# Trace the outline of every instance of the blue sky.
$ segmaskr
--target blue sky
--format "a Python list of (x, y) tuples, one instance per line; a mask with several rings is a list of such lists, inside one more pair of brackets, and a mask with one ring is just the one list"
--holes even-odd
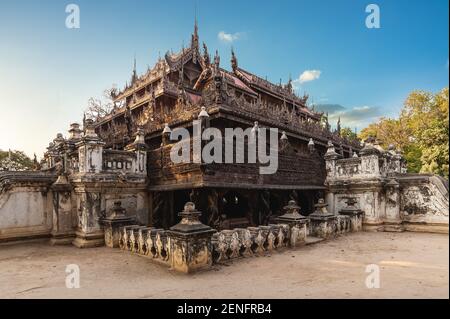
[[(436, 91), (448, 85), (448, 33), (449, 21), (447, 0), (410, 1), (394, 0), (383, 1), (339, 0), (220, 1), (192, 0), (151, 1), (137, 0), (7, 1), (1, 0), (0, 6), (0, 149), (21, 149), (32, 155), (35, 151), (40, 157), (51, 139), (60, 131), (65, 134), (70, 123), (81, 119), (89, 97), (100, 96), (103, 90), (115, 83), (121, 88), (130, 77), (133, 59), (136, 54), (139, 74), (169, 49), (178, 50), (189, 42), (196, 10), (198, 17), (200, 38), (207, 43), (210, 51), (219, 50), (223, 67), (229, 68), (230, 46), (234, 47), (241, 67), (275, 82), (286, 82), (291, 74), (300, 93), (307, 92), (315, 104), (337, 104), (343, 106), (330, 116), (335, 120), (340, 114), (344, 126), (360, 129), (380, 116), (396, 116), (409, 92), (416, 89)], [(365, 27), (366, 5), (374, 2), (380, 7), (381, 29), (369, 29)], [(80, 7), (81, 29), (66, 29), (66, 6), (72, 2)], [(304, 73), (309, 81), (300, 83), (300, 75)]]

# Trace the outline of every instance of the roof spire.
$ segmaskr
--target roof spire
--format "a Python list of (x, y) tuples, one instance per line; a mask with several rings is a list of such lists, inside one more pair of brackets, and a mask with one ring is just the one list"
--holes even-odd
[(234, 51), (234, 49), (235, 48), (231, 47), (231, 64), (233, 71), (237, 71), (236, 70), (238, 67), (238, 61)]
[(292, 79), (291, 74), (289, 74), (289, 78), (288, 82), (286, 86), (286, 88), (291, 95), (293, 92)]
[(339, 115), (337, 123), (337, 132), (340, 136), (341, 128), (341, 120)]
[(132, 73), (131, 84), (133, 84), (137, 79), (136, 63), (136, 55), (135, 53), (134, 58), (133, 71)]
[(214, 59), (214, 63), (216, 68), (219, 69), (220, 65), (220, 57), (217, 49), (215, 55)]
[(204, 48), (203, 59), (206, 67), (208, 67), (210, 64), (210, 57), (208, 51), (207, 45), (206, 45), (204, 41), (203, 44), (203, 50)]
[(198, 28), (197, 17), (195, 13), (194, 33), (192, 35), (191, 44), (191, 48), (193, 51), (193, 63), (196, 64), (197, 64), (197, 60), (199, 52), (199, 43)]
[(194, 31), (192, 35), (191, 46), (193, 48), (198, 48), (199, 43), (198, 28), (197, 16), (195, 16), (194, 29)]

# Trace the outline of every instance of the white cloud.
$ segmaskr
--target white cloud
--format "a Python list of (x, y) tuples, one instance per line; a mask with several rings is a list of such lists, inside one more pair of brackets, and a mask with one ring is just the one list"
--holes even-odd
[(329, 116), (330, 124), (334, 125), (340, 117), (342, 126), (351, 128), (356, 127), (360, 129), (375, 121), (383, 115), (378, 107), (368, 106), (358, 106), (360, 107), (346, 108), (341, 108), (337, 109), (333, 112), (330, 112)]
[(301, 84), (319, 79), (322, 72), (319, 70), (308, 70), (304, 71), (296, 81), (297, 81)]
[(237, 40), (241, 37), (241, 33), (240, 32), (234, 33), (227, 33), (224, 31), (220, 31), (218, 34), (218, 38), (219, 40), (224, 42), (231, 43)]
[(314, 81), (315, 80), (319, 79), (322, 72), (323, 71), (317, 70), (305, 70), (298, 78), (292, 81), (293, 86), (295, 90), (296, 90), (300, 89), (300, 85), (306, 82)]

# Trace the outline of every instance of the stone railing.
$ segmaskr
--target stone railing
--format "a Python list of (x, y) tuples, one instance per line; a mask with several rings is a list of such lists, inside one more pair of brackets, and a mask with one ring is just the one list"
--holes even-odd
[[(286, 213), (276, 219), (278, 223), (264, 226), (231, 229), (218, 232), (203, 224), (199, 220), (200, 212), (196, 211), (193, 203), (187, 203), (184, 210), (179, 214), (182, 218), (181, 222), (167, 230), (135, 225), (130, 218), (126, 219), (118, 204), (115, 217), (105, 220), (105, 244), (110, 247), (119, 247), (124, 250), (147, 257), (159, 263), (181, 272), (187, 273), (210, 268), (213, 263), (219, 264), (238, 258), (261, 256), (285, 249), (299, 247), (308, 243), (307, 237), (311, 234), (322, 239), (332, 238), (345, 233), (358, 231), (362, 229), (362, 211), (353, 209), (344, 210), (341, 215), (335, 215), (328, 213), (325, 202), (321, 199), (316, 206), (316, 211), (309, 217), (305, 217), (299, 214), (299, 208), (293, 200), (284, 208)], [(317, 242), (317, 239), (309, 242)]]
[(337, 178), (342, 177), (348, 178), (350, 176), (355, 176), (362, 173), (361, 158), (351, 158), (347, 159), (341, 159), (336, 161), (335, 168), (335, 175)]
[(127, 250), (140, 255), (146, 256), (158, 262), (169, 265), (170, 250), (169, 239), (165, 230), (136, 225), (120, 227), (119, 247), (123, 250)]
[(103, 151), (103, 170), (113, 172), (126, 172), (130, 173), (134, 172), (133, 167), (135, 163), (136, 159), (136, 155), (134, 152), (115, 150), (110, 150), (108, 149)]
[(275, 225), (243, 228), (239, 228), (231, 230), (225, 230), (215, 233), (212, 238), (213, 252), (213, 262), (220, 262), (229, 259), (244, 257), (251, 257), (255, 255), (263, 255), (268, 252), (285, 247), (290, 245), (291, 241), (291, 235), (295, 236), (297, 234), (295, 228), (292, 232), (288, 224), (277, 224)]

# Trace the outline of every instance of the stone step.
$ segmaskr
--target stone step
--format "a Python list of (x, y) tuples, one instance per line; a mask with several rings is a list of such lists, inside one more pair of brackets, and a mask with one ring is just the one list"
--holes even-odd
[(311, 236), (307, 236), (305, 241), (307, 246), (308, 245), (315, 244), (324, 240), (323, 238), (315, 237)]

